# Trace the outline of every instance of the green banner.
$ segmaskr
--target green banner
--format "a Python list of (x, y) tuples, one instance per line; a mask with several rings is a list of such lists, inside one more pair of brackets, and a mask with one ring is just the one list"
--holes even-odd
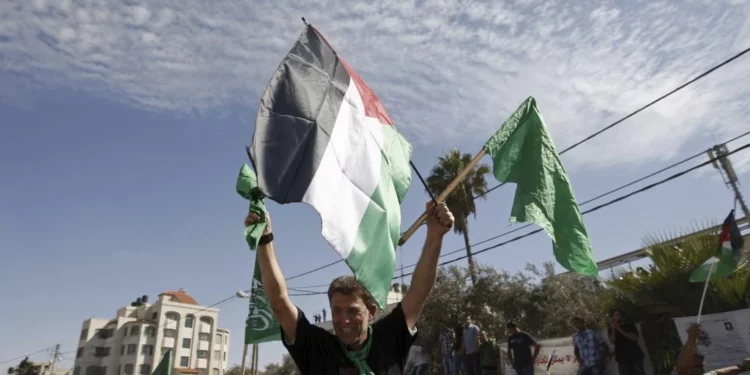
[(255, 344), (273, 341), (280, 341), (281, 330), (280, 325), (271, 308), (263, 285), (259, 264), (256, 257), (249, 307), (249, 314), (246, 321), (245, 336), (245, 344)]

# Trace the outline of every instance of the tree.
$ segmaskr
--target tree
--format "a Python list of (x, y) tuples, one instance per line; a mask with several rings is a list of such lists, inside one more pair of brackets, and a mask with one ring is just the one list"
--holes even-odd
[(291, 358), (288, 354), (284, 354), (280, 364), (272, 363), (267, 365), (261, 375), (300, 375), (300, 372)]
[(573, 316), (580, 316), (596, 325), (606, 313), (603, 295), (607, 292), (601, 287), (586, 288), (582, 277), (577, 275), (555, 276), (553, 263), (547, 263), (540, 269), (529, 265), (525, 271), (512, 274), (506, 271), (498, 271), (491, 267), (482, 265), (476, 266), (477, 282), (472, 286), (467, 281), (470, 277), (467, 269), (454, 266), (441, 268), (434, 288), (425, 306), (419, 325), (420, 336), (425, 350), (431, 359), (431, 373), (437, 373), (440, 366), (439, 323), (445, 320), (451, 327), (454, 316), (462, 318), (469, 315), (478, 327), (503, 342), (507, 336), (505, 325), (510, 319), (517, 322), (522, 328), (540, 339), (569, 336), (574, 332), (569, 322)]
[(19, 375), (39, 375), (40, 371), (40, 365), (36, 365), (32, 362), (26, 356), (19, 364), (16, 368), (12, 368), (12, 367), (8, 369), (8, 374)]
[[(607, 283), (611, 288), (609, 304), (615, 308), (621, 309), (628, 320), (641, 323), (644, 340), (648, 346), (655, 374), (668, 374), (673, 369), (677, 351), (681, 346), (672, 318), (697, 315), (704, 284), (689, 282), (689, 277), (696, 268), (715, 253), (718, 245), (718, 233), (714, 231), (697, 231), (692, 235), (679, 237), (673, 236), (651, 236), (646, 238), (647, 254), (652, 264), (645, 268), (638, 267), (634, 272), (617, 272)], [(748, 300), (750, 289), (750, 270), (745, 263), (740, 265), (732, 276), (710, 282), (703, 309), (703, 314), (717, 313), (750, 307)]]
[[(463, 235), (465, 244), (470, 275), (473, 284), (477, 282), (477, 277), (470, 244), (468, 218), (471, 214), (476, 216), (476, 206), (474, 197), (480, 195), (483, 199), (487, 189), (487, 183), (485, 176), (491, 169), (485, 164), (478, 164), (473, 168), (451, 194), (446, 198), (445, 203), (452, 212), (455, 218), (454, 231)], [(438, 196), (464, 168), (473, 159), (472, 155), (467, 153), (463, 154), (457, 149), (453, 150), (438, 158), (438, 162), (433, 168), (426, 182), (428, 189), (434, 196)]]

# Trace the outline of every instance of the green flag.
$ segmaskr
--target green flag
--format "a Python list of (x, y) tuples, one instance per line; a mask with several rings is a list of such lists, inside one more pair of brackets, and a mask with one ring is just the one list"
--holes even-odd
[(171, 375), (172, 365), (172, 350), (168, 348), (163, 355), (159, 363), (151, 375)]
[(544, 229), (552, 240), (556, 259), (565, 269), (587, 276), (594, 277), (598, 275), (598, 269), (593, 257), (592, 247), (567, 175), (565, 171), (533, 97), (529, 97), (488, 141), (484, 146), (493, 161), (493, 174), (499, 182), (512, 182), (517, 184), (510, 221), (536, 223)]
[(255, 344), (272, 341), (280, 341), (280, 325), (273, 312), (270, 307), (263, 285), (259, 264), (256, 258), (251, 292), (249, 314), (246, 321), (245, 334), (245, 344)]
[(735, 220), (733, 209), (723, 223), (721, 232), (719, 238), (718, 248), (715, 254), (695, 270), (690, 278), (690, 282), (704, 282), (709, 279), (714, 280), (720, 278), (726, 277), (734, 272), (742, 257), (742, 250), (744, 246), (744, 240)]
[(239, 173), (236, 184), (236, 192), (250, 202), (250, 211), (258, 215), (261, 219), (257, 224), (247, 227), (244, 232), (247, 242), (251, 250), (255, 250), (261, 237), (266, 225), (266, 207), (263, 200), (263, 196), (258, 187), (258, 180), (256, 174), (247, 164), (243, 164)]

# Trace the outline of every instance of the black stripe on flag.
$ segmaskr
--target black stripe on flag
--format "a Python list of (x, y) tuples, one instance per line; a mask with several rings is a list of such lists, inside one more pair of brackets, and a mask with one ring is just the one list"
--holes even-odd
[(251, 160), (258, 174), (259, 186), (265, 195), (279, 203), (300, 202), (312, 181), (328, 143), (341, 105), (350, 81), (350, 76), (334, 50), (314, 28), (308, 24), (291, 50), (285, 57), (275, 72), (261, 99), (256, 118), (254, 135), (250, 150)]

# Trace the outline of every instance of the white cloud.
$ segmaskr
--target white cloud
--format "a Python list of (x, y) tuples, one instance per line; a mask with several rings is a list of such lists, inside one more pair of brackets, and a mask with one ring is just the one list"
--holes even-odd
[[(127, 1), (53, 1), (0, 2), (0, 102), (23, 105), (37, 88), (77, 87), (153, 110), (186, 113), (246, 108), (243, 119), (257, 107), (257, 100), (271, 74), (302, 30), (301, 15), (314, 24), (377, 92), (401, 128), (412, 141), (450, 146), (451, 140), (469, 134), (479, 145), (527, 95), (535, 95), (560, 150), (750, 45), (750, 3), (739, 1), (623, 1), (581, 2), (522, 0), (504, 2), (443, 0), (417, 0), (349, 1), (345, 7), (335, 1), (306, 1), (206, 2), (195, 0)], [(564, 156), (567, 164), (590, 167), (634, 166), (651, 160), (672, 158), (682, 145), (709, 132), (725, 138), (745, 129), (750, 113), (750, 85), (746, 85), (750, 56), (744, 58)]]

